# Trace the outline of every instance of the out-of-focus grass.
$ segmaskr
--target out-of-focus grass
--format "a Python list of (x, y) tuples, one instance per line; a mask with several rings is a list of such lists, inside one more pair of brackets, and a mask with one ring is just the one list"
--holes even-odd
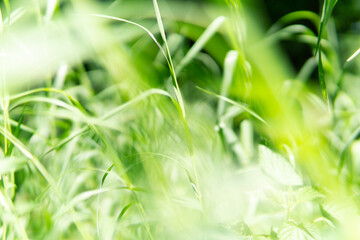
[[(360, 235), (359, 226), (359, 125), (358, 69), (359, 29), (338, 35), (331, 14), (336, 8), (336, 1), (325, 1), (322, 14), (304, 11), (290, 13), (265, 30), (252, 2), (234, 0), (225, 2), (135, 1), (39, 1), (0, 1), (0, 68), (1, 88), (0, 231), (2, 239), (294, 239), (356, 239)], [(284, 40), (310, 46), (314, 54), (296, 73), (278, 45)], [(312, 22), (313, 28), (300, 22), (304, 19)]]

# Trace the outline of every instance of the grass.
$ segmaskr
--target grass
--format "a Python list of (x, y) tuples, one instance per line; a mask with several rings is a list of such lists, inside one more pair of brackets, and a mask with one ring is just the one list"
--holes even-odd
[[(29, 1), (0, 1), (0, 73), (1, 83), (0, 146), (0, 239), (277, 239), (281, 240), (312, 239), (356, 239), (359, 234), (359, 123), (358, 98), (359, 33), (353, 30), (339, 31), (333, 21), (341, 19), (336, 8), (341, 1), (324, 0), (322, 13), (303, 10), (289, 13), (270, 25), (261, 21), (263, 13), (247, 1), (206, 1), (202, 3), (171, 1), (71, 1), (67, 0)], [(291, 42), (302, 48), (310, 49), (312, 54), (302, 66), (294, 66), (281, 47), (283, 42)]]

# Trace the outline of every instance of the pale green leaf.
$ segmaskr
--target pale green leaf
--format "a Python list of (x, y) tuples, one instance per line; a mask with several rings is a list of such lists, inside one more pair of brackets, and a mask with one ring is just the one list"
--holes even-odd
[(260, 145), (259, 150), (261, 165), (264, 171), (273, 179), (282, 184), (292, 186), (299, 186), (303, 184), (303, 183), (299, 175), (295, 171), (288, 161), (283, 157), (279, 154), (275, 153), (267, 147)]
[(312, 234), (313, 228), (312, 228), (310, 232), (304, 225), (297, 225), (297, 224), (293, 222), (289, 222), (289, 223), (284, 224), (279, 233), (279, 240), (316, 240), (315, 236)]
[(310, 201), (326, 197), (313, 188), (309, 186), (305, 186), (296, 190), (295, 196), (296, 200), (297, 203), (301, 203)]

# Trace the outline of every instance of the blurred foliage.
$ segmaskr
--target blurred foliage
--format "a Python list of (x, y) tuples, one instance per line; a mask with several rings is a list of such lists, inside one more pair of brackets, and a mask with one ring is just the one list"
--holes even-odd
[(2, 239), (275, 239), (283, 240), (328, 239), (357, 239), (360, 234), (359, 198), (360, 186), (359, 70), (360, 64), (360, 6), (357, 0), (293, 1), (251, 0), (200, 0), (196, 1), (164, 0), (93, 0), (2, 0), (0, 4), (0, 111), (0, 233)]

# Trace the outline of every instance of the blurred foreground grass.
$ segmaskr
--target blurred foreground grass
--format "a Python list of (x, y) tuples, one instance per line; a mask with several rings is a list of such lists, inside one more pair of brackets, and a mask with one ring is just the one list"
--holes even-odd
[[(322, 14), (306, 11), (290, 12), (269, 27), (259, 1), (139, 1), (135, 0), (101, 1), (52, 0), (16, 1), (0, 1), (1, 156), (0, 163), (0, 233), (2, 239), (275, 239), (283, 240), (310, 239), (358, 239), (360, 222), (359, 211), (360, 131), (359, 98), (360, 34), (359, 22), (352, 22), (351, 28), (337, 32), (341, 11), (337, 12), (337, 0), (324, 0)], [(310, 49), (313, 55), (300, 66), (293, 66), (279, 44), (290, 41), (299, 48)], [(355, 13), (360, 11), (357, 1), (348, 1)]]

